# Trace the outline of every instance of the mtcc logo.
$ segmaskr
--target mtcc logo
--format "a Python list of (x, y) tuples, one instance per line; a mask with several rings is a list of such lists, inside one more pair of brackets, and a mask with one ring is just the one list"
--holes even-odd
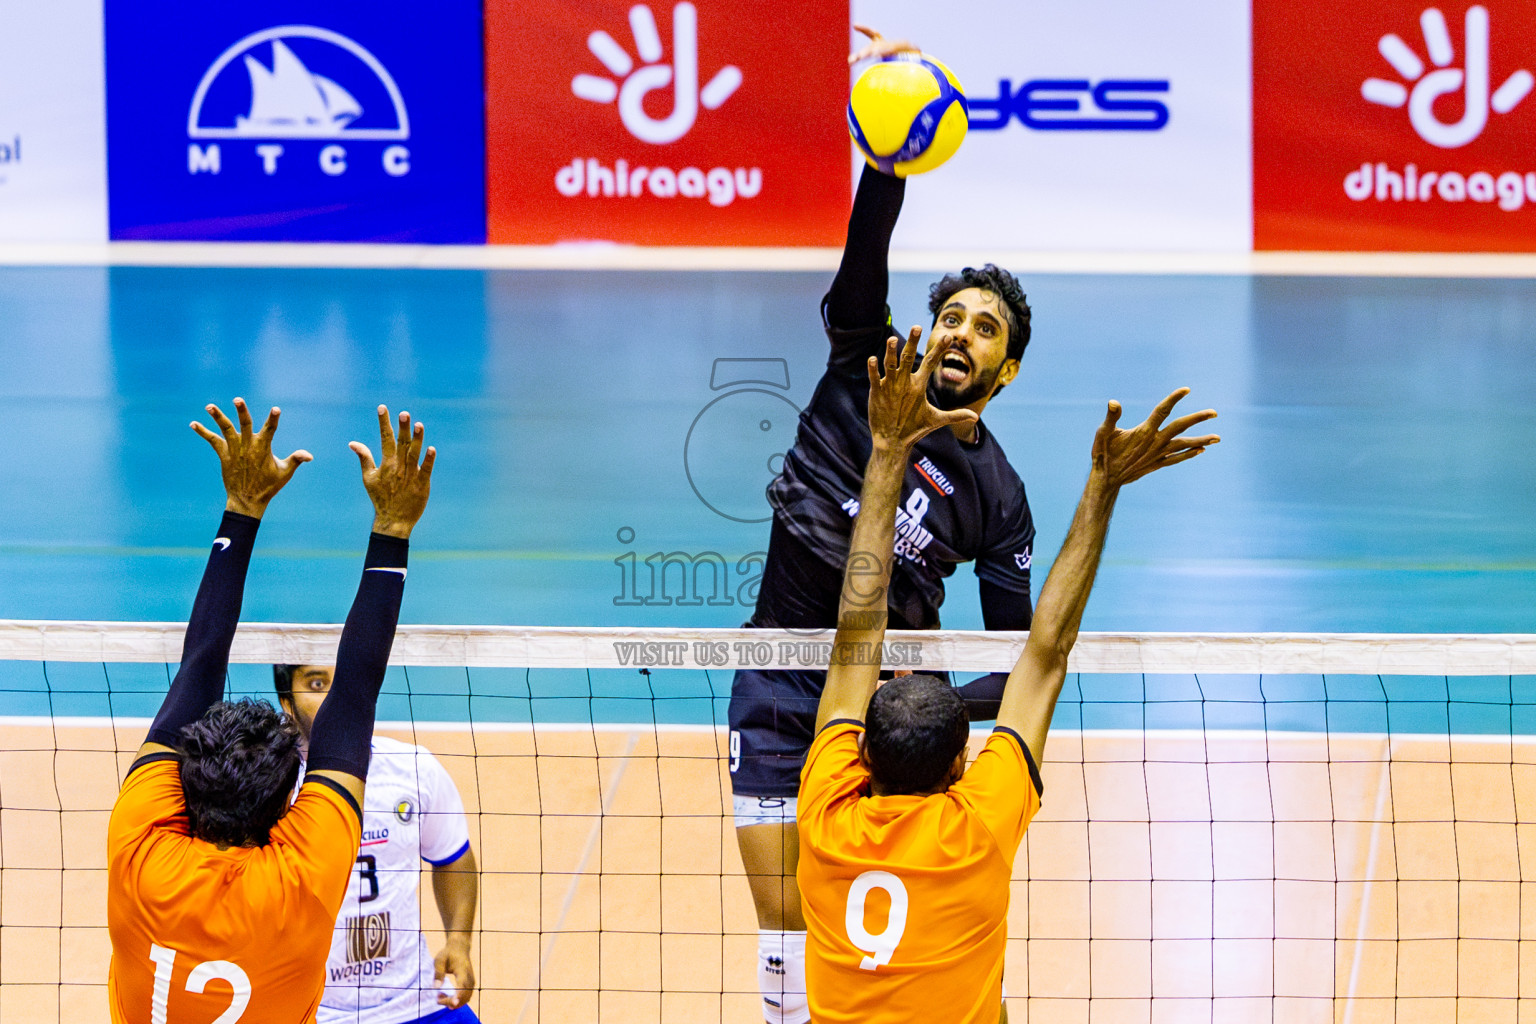
[[(620, 117), (625, 128), (639, 140), (661, 146), (681, 139), (694, 125), (700, 104), (710, 111), (719, 108), (741, 86), (743, 75), (738, 67), (726, 64), (700, 89), (697, 46), (697, 9), (686, 0), (673, 7), (673, 63), (662, 63), (663, 48), (651, 7), (639, 3), (629, 10), (629, 22), (635, 49), (642, 64), (638, 69), (629, 52), (604, 30), (594, 31), (588, 38), (588, 48), (622, 84), (606, 77), (578, 73), (570, 85), (575, 97), (604, 104), (617, 100)], [(673, 106), (670, 115), (656, 120), (643, 109), (645, 95), (671, 85), (673, 90)]]
[[(339, 176), (349, 172), (349, 144), (389, 142), (368, 155), (388, 176), (401, 177), (410, 172), (410, 152), (403, 142), (411, 137), (407, 108), (393, 76), (372, 53), (345, 35), (314, 26), (292, 25), (267, 29), (244, 37), (224, 51), (205, 72), (195, 91), (188, 114), (187, 131), (190, 140), (286, 140), (327, 144), (304, 148), (326, 175)], [(219, 141), (205, 144), (189, 142), (188, 169), (190, 174), (220, 173), (224, 158)], [(266, 175), (279, 174), (286, 148), (281, 142), (265, 141), (250, 148)]]
[[(1446, 149), (1463, 147), (1480, 136), (1487, 123), (1489, 111), (1507, 115), (1530, 93), (1536, 81), (1528, 70), (1516, 70), (1490, 95), (1489, 61), (1490, 25), (1488, 9), (1478, 4), (1466, 10), (1463, 67), (1450, 67), (1455, 55), (1445, 17), (1438, 8), (1425, 9), (1420, 18), (1425, 50), (1436, 69), (1428, 72), (1419, 54), (1395, 33), (1380, 38), (1377, 50), (1405, 81), (1415, 83), (1411, 89), (1399, 82), (1369, 77), (1360, 88), (1365, 100), (1395, 109), (1407, 104), (1410, 123), (1424, 142)], [(1464, 89), (1464, 112), (1459, 122), (1444, 124), (1434, 113), (1434, 104), (1440, 97)]]

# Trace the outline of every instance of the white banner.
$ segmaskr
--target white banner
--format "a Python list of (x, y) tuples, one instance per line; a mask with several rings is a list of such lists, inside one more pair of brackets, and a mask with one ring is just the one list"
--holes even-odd
[(1251, 249), (1250, 5), (1222, 0), (1186, 0), (1157, 4), (1125, 0), (1078, 0), (1060, 5), (1018, 0), (968, 0), (963, 10), (926, 0), (853, 0), (855, 21), (908, 40), (947, 63), (960, 79), (970, 102), (972, 130), (958, 154), (943, 169), (913, 180), (894, 243), (896, 249), (1239, 251)]
[(106, 240), (106, 185), (102, 0), (0, 0), (0, 241), (97, 242)]

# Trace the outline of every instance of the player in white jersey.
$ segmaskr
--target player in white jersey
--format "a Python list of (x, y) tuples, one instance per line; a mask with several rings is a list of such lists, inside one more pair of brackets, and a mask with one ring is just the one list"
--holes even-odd
[[(459, 793), (441, 763), (423, 747), (375, 735), (363, 804), (363, 829), (354, 882), (338, 917), (326, 969), (326, 984), (317, 1024), (479, 1024), (467, 1003), (476, 985), (469, 952), (478, 897), (478, 870)], [(328, 692), (333, 671), (329, 666), (279, 665), (273, 667), (275, 684), (283, 709), (298, 723), (305, 744), (315, 715)], [(422, 860), (431, 865), (432, 886), (448, 940), (434, 958), (422, 936), (418, 882)], [(455, 985), (439, 991), (449, 975)]]

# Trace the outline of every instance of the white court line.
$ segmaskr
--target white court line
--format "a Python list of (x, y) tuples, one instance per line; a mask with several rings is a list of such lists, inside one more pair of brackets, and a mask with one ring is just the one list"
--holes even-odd
[[(434, 269), (726, 271), (835, 271), (840, 258), (839, 248), (694, 247), (647, 247), (601, 243), (585, 243), (544, 246), (440, 246), (328, 243), (106, 242), (102, 243), (0, 243), (0, 266), (137, 266)], [(890, 254), (890, 268), (897, 271), (940, 272), (991, 261), (1020, 274), (1218, 275), (1473, 278), (1536, 278), (1536, 253), (1184, 252), (1047, 252), (1024, 250), (897, 250)]]
[(599, 840), (604, 820), (610, 812), (629, 761), (638, 741), (638, 734), (631, 733), (628, 742), (610, 781), (608, 791), (603, 801), (601, 813), (594, 822), (578, 864), (571, 878), (560, 912), (550, 933), (532, 985), (517, 1019), (517, 1024), (521, 1024), (526, 1016), (530, 1000), (542, 991), (542, 979), (552, 956), (564, 923), (572, 907), (587, 866)]
[(1375, 877), (1375, 863), (1379, 853), (1384, 811), (1391, 791), (1391, 745), (1389, 740), (1383, 743), (1381, 774), (1373, 816), (1373, 825), (1366, 860), (1366, 880), (1363, 885), (1361, 905), (1357, 922), (1354, 953), (1345, 999), (1345, 1010), (1342, 1024), (1353, 1024), (1356, 1005), (1356, 994), (1362, 969), (1369, 924), (1369, 914), (1374, 888), (1378, 881)]

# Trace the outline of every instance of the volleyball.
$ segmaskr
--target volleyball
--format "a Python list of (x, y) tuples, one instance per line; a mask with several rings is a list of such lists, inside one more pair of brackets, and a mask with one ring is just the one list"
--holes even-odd
[(927, 54), (901, 53), (887, 57), (866, 69), (853, 85), (847, 110), (850, 134), (868, 162), (881, 171), (899, 177), (928, 172), (942, 165), (958, 150), (968, 130), (968, 107), (961, 84), (945, 65)]

